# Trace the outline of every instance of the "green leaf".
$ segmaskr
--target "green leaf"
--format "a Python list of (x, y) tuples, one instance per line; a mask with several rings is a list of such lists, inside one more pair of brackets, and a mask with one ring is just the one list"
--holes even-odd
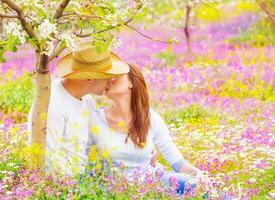
[(9, 34), (7, 38), (8, 40), (7, 39), (7, 44), (6, 46), (8, 51), (16, 52), (17, 51), (17, 47), (20, 43), (20, 41), (18, 37), (19, 36), (14, 36), (10, 34)]
[(77, 20), (77, 24), (79, 27), (80, 28), (84, 28), (84, 22), (81, 20)]
[(1, 46), (0, 49), (0, 62), (3, 63), (6, 61), (4, 57), (5, 50), (4, 47)]
[(95, 47), (98, 52), (101, 52), (107, 49), (109, 46), (113, 38), (113, 35), (108, 32), (102, 32), (104, 33), (94, 34), (93, 36), (92, 43)]
[(47, 16), (47, 15), (44, 11), (43, 9), (39, 8), (38, 9), (38, 14), (39, 18), (46, 18)]
[(101, 7), (100, 6), (97, 10), (98, 17), (99, 16), (104, 16), (105, 12), (104, 14), (104, 9)]
[(29, 45), (33, 47), (34, 48), (36, 48), (36, 45), (37, 41), (33, 38), (27, 37), (25, 38)]
[(107, 49), (110, 43), (111, 42), (104, 42), (98, 41), (94, 41), (93, 43), (98, 53), (99, 51), (99, 53), (102, 52)]

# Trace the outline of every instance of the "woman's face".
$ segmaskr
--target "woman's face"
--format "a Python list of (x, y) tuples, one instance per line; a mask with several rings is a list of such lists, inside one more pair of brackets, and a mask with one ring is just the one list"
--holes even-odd
[(113, 79), (109, 81), (109, 86), (107, 90), (106, 91), (106, 96), (110, 98), (114, 97), (115, 96), (123, 95), (127, 94), (131, 92), (132, 84), (128, 76), (128, 74), (125, 74), (118, 78), (113, 78)]

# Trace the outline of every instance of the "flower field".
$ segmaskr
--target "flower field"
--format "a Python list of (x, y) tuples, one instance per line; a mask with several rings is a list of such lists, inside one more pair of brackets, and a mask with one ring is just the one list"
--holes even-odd
[[(192, 28), (192, 51), (190, 55), (186, 52), (184, 34), (183, 29), (152, 25), (141, 31), (154, 38), (166, 38), (176, 37), (180, 43), (168, 45), (148, 39), (130, 30), (121, 31), (120, 38), (122, 45), (113, 50), (127, 61), (135, 64), (141, 68), (149, 87), (151, 106), (165, 118), (174, 141), (186, 159), (202, 170), (209, 171), (211, 184), (191, 194), (187, 194), (186, 199), (275, 199), (275, 145), (274, 124), (275, 98), (274, 94), (275, 78), (275, 44), (268, 40), (268, 36), (261, 33), (253, 33), (253, 27), (267, 27), (271, 25), (254, 12), (243, 12), (222, 21), (207, 22), (202, 28)], [(27, 116), (33, 97), (31, 74), (34, 68), (34, 54), (26, 48), (22, 48), (15, 53), (6, 52), (7, 62), (0, 65), (0, 199), (170, 199), (185, 198), (176, 196), (170, 191), (164, 191), (158, 182), (158, 178), (148, 175), (144, 183), (128, 183), (124, 177), (102, 177), (97, 170), (75, 177), (46, 175), (36, 168), (40, 164), (34, 155), (39, 155), (41, 150), (35, 147), (27, 147), (27, 135), (26, 124)], [(157, 160), (166, 165), (160, 154)], [(274, 27), (269, 29), (275, 38), (275, 31)], [(53, 62), (51, 69), (55, 68)]]

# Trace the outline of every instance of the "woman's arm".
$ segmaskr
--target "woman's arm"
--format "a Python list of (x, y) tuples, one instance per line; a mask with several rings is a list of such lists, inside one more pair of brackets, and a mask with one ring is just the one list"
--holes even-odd
[(180, 168), (178, 172), (185, 173), (196, 176), (200, 174), (201, 173), (203, 172), (201, 170), (197, 168), (193, 165), (191, 163), (185, 162)]
[(185, 173), (192, 175), (195, 175), (201, 173), (201, 170), (200, 170), (190, 163), (185, 160), (173, 141), (170, 135), (170, 133), (167, 127), (167, 126), (163, 120), (160, 115), (154, 112), (151, 112), (151, 124), (154, 136), (154, 141), (160, 152), (164, 157), (165, 159), (175, 171)]

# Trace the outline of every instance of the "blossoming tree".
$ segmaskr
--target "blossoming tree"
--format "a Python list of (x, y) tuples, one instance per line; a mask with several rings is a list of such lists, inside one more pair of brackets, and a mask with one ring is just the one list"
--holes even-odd
[(35, 89), (36, 93), (33, 107), (32, 136), (32, 143), (40, 144), (42, 148), (45, 142), (46, 118), (50, 94), (50, 76), (49, 65), (51, 61), (59, 55), (66, 47), (72, 49), (75, 41), (81, 38), (90, 38), (91, 42), (99, 51), (108, 47), (109, 44), (116, 39), (116, 35), (121, 27), (128, 24), (145, 4), (144, 0), (111, 1), (109, 0), (50, 0), (0, 0), (0, 15), (1, 23), (4, 27), (0, 37), (0, 60), (5, 62), (4, 53), (7, 51), (16, 51), (18, 46), (27, 44), (34, 50), (36, 59), (34, 79), (35, 81)]

